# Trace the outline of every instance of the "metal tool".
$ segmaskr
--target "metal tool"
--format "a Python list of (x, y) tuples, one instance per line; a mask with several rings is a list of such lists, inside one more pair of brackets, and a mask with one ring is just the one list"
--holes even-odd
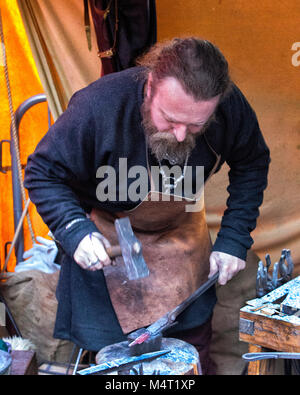
[(283, 314), (290, 315), (295, 315), (299, 317), (300, 315), (300, 284), (297, 285), (289, 290), (287, 297), (282, 301), (280, 305), (280, 309)]
[[(206, 291), (210, 287), (217, 282), (219, 276), (219, 272), (218, 272), (196, 290), (193, 294), (180, 304), (172, 310), (160, 318), (154, 323), (149, 326), (148, 328), (144, 328), (143, 333), (139, 334), (141, 330), (136, 331), (137, 335), (136, 339), (129, 343), (129, 347), (140, 345), (147, 341), (151, 338), (157, 336), (167, 329), (176, 324), (175, 321), (177, 316), (182, 312), (193, 302)], [(129, 340), (131, 339), (133, 334), (131, 332)], [(142, 352), (137, 347), (137, 352)]]
[(80, 375), (100, 374), (101, 375), (113, 372), (113, 371), (117, 371), (133, 366), (142, 362), (148, 362), (153, 360), (164, 355), (168, 354), (171, 350), (163, 350), (155, 352), (149, 353), (138, 356), (133, 356), (125, 357), (111, 361), (103, 363), (81, 370), (77, 372)]
[[(275, 289), (270, 292), (262, 297), (253, 299), (246, 302), (250, 311), (257, 311), (262, 309), (260, 308), (269, 307), (278, 310), (282, 313), (288, 315), (294, 315), (299, 313), (300, 309), (300, 276), (295, 278)], [(277, 303), (280, 301), (281, 299), (281, 303)]]
[(294, 266), (293, 263), (290, 250), (286, 249), (282, 249), (280, 260), (273, 265), (272, 277), (269, 273), (269, 269), (271, 265), (271, 260), (269, 254), (265, 255), (266, 265), (261, 261), (259, 261), (258, 266), (257, 276), (256, 283), (256, 289), (257, 297), (261, 297), (280, 286), (291, 280)]
[(300, 353), (288, 352), (259, 352), (255, 353), (247, 353), (242, 355), (242, 358), (249, 362), (260, 360), (269, 359), (300, 359)]
[(129, 280), (133, 280), (149, 276), (149, 269), (146, 263), (142, 254), (142, 246), (140, 242), (136, 237), (133, 232), (129, 218), (125, 217), (126, 218), (115, 219), (115, 226), (119, 241), (120, 245), (114, 246), (110, 248), (105, 248), (110, 258), (115, 258), (119, 256), (123, 257), (124, 262)]

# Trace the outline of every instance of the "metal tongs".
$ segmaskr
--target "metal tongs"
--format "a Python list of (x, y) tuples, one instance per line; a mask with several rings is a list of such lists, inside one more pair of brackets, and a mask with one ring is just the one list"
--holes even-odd
[(175, 321), (177, 316), (182, 312), (193, 302), (215, 283), (217, 282), (219, 276), (219, 272), (217, 272), (207, 281), (196, 290), (193, 294), (180, 304), (160, 318), (155, 322), (145, 329), (144, 332), (128, 345), (131, 347), (137, 344), (142, 344), (151, 337), (158, 335), (167, 329), (177, 324)]
[(282, 285), (291, 280), (294, 267), (293, 261), (291, 257), (291, 252), (287, 249), (283, 249), (280, 257), (279, 261), (274, 263), (273, 268), (273, 272), (270, 276), (269, 270), (271, 266), (271, 259), (269, 254), (265, 255), (266, 264), (263, 263), (263, 261), (259, 261), (258, 266), (256, 284), (256, 289), (257, 297), (261, 297)]

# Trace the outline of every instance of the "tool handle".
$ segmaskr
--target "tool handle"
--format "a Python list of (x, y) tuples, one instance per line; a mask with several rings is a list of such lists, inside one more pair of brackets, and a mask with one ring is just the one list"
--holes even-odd
[(196, 290), (193, 294), (172, 310), (167, 313), (147, 328), (147, 329), (151, 334), (161, 332), (174, 325), (177, 316), (183, 311), (194, 301), (206, 291), (210, 287), (217, 282), (219, 276), (219, 272), (217, 272)]
[(120, 256), (122, 256), (122, 251), (120, 246), (118, 245), (114, 245), (116, 246), (113, 246), (106, 248), (106, 251), (108, 255), (110, 258), (114, 258)]
[(217, 272), (203, 284), (189, 297), (179, 305), (176, 307), (170, 312), (169, 312), (171, 320), (175, 321), (176, 317), (183, 311), (193, 302), (199, 297), (207, 290), (213, 285), (217, 282), (219, 276), (219, 272)]

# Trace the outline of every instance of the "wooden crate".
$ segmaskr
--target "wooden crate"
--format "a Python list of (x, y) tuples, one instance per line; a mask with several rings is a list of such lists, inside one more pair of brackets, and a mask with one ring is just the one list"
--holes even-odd
[(12, 353), (12, 363), (10, 373), (10, 375), (37, 375), (38, 373), (36, 355), (34, 351), (17, 350), (13, 350)]

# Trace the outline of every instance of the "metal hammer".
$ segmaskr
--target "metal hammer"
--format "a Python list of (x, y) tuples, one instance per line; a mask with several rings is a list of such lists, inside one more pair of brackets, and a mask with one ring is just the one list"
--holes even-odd
[(111, 259), (122, 255), (129, 280), (133, 280), (149, 276), (149, 270), (147, 265), (142, 254), (142, 246), (140, 242), (136, 237), (133, 232), (131, 224), (129, 218), (125, 217), (126, 218), (115, 219), (115, 226), (119, 242), (119, 245), (113, 246), (109, 248), (106, 248), (107, 253)]

